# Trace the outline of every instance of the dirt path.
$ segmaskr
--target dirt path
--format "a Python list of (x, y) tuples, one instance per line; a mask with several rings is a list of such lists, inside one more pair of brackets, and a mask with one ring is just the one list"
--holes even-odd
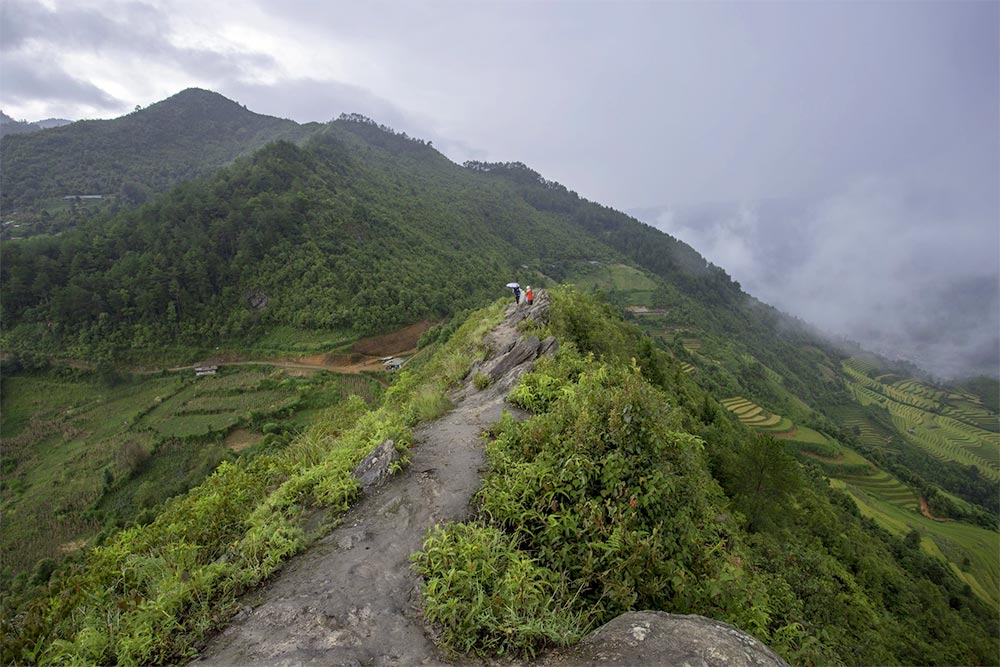
[[(334, 360), (326, 361), (317, 357), (291, 358), (284, 358), (228, 360), (217, 362), (219, 366), (237, 366), (264, 365), (289, 370), (301, 370), (314, 371), (325, 370), (349, 374), (356, 374), (365, 371), (374, 371), (385, 370), (379, 358), (367, 358), (356, 362)], [(190, 371), (193, 366), (189, 365), (165, 369), (169, 372)], [(416, 351), (403, 352), (401, 356), (408, 356)], [(146, 371), (146, 375), (160, 372), (158, 369), (153, 371)]]
[[(487, 337), (493, 354), (481, 368), (496, 381), (482, 392), (466, 384), (455, 396), (456, 407), (443, 417), (415, 429), (411, 465), (352, 508), (345, 517), (344, 524), (316, 543), (309, 551), (290, 562), (268, 586), (246, 600), (245, 606), (230, 626), (210, 643), (191, 665), (289, 667), (293, 665), (395, 666), (449, 664), (427, 635), (419, 612), (419, 588), (408, 557), (419, 549), (428, 528), (440, 522), (467, 518), (471, 498), (481, 484), (481, 470), (486, 461), (481, 441), (481, 430), (499, 418), (505, 408), (505, 395), (518, 376), (531, 365), (533, 359), (553, 348), (535, 338), (521, 341), (515, 326), (528, 310), (509, 308), (505, 322)], [(547, 299), (539, 298), (531, 309), (539, 314), (547, 311)]]

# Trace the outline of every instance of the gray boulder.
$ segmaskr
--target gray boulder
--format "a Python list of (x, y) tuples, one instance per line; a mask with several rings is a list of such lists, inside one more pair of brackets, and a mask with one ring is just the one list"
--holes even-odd
[(631, 667), (789, 667), (783, 659), (755, 638), (727, 624), (696, 615), (678, 615), (655, 611), (625, 613), (591, 633), (576, 645), (548, 655), (539, 663), (545, 667), (592, 667), (613, 665)]
[(382, 484), (391, 474), (391, 464), (401, 459), (402, 455), (396, 448), (393, 440), (388, 439), (372, 450), (352, 471), (352, 475), (358, 480), (361, 490), (365, 492)]

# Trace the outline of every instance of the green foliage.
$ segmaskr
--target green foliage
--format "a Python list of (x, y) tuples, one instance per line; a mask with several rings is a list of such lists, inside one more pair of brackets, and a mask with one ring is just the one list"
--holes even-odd
[(486, 389), (488, 387), (493, 383), (489, 376), (481, 372), (477, 372), (473, 379), (473, 383), (476, 388), (480, 390)]
[(467, 319), (433, 358), (401, 374), (378, 408), (372, 409), (356, 396), (330, 408), (317, 423), (295, 436), (287, 446), (252, 457), (222, 462), (206, 481), (166, 503), (148, 525), (137, 525), (115, 533), (77, 563), (55, 572), (43, 597), (23, 600), (4, 599), (2, 662), (28, 661), (43, 664), (157, 664), (182, 660), (192, 654), (194, 645), (228, 618), (238, 596), (264, 580), (316, 535), (305, 534), (306, 516), (315, 510), (325, 511), (331, 518), (346, 510), (359, 491), (350, 470), (374, 447), (391, 438), (404, 451), (410, 444), (410, 427), (426, 413), (442, 409), (440, 399), (453, 381), (466, 375), (476, 352), (473, 344), (501, 318), (504, 304), (499, 302)]
[(442, 642), (449, 648), (462, 653), (533, 655), (544, 645), (569, 645), (581, 636), (585, 622), (580, 613), (564, 608), (569, 599), (563, 581), (551, 570), (539, 566), (526, 554), (517, 548), (515, 539), (494, 528), (486, 526), (453, 523), (431, 529), (423, 545), (423, 550), (414, 557), (417, 572), (428, 578), (423, 597), (425, 618), (443, 628)]
[[(769, 436), (752, 434), (658, 352), (646, 349), (632, 329), (578, 293), (561, 300), (556, 292), (553, 301), (552, 326), (573, 333), (553, 360), (541, 360), (511, 393), (512, 400), (537, 414), (523, 423), (506, 416), (492, 431), (487, 449), (492, 469), (479, 495), (480, 523), (467, 526), (450, 525), (433, 534), (419, 558), (428, 590), (435, 591), (427, 616), (444, 626), (450, 645), (460, 650), (491, 651), (507, 627), (489, 613), (488, 583), (460, 570), (473, 560), (473, 546), (486, 543), (506, 557), (514, 550), (553, 577), (553, 608), (565, 627), (582, 622), (581, 632), (625, 609), (646, 608), (701, 614), (729, 621), (759, 637), (795, 664), (987, 664), (998, 648), (996, 618), (941, 562), (905, 545), (860, 516), (851, 499), (832, 490), (814, 468), (802, 468)], [(520, 644), (515, 629), (502, 646), (511, 651), (543, 640), (536, 634), (525, 634)], [(451, 555), (449, 559), (428, 560), (429, 546)], [(554, 309), (582, 306), (582, 312), (568, 315)], [(529, 605), (523, 615), (535, 614), (538, 607)]]
[[(768, 596), (761, 583), (743, 569), (729, 530), (719, 523), (721, 492), (707, 473), (700, 441), (677, 429), (679, 422), (663, 396), (643, 380), (638, 368), (591, 363), (591, 371), (579, 372), (588, 363), (568, 347), (563, 347), (556, 362), (545, 362), (523, 382), (533, 387), (530, 396), (541, 397), (540, 389), (558, 387), (533, 405), (549, 409), (525, 423), (503, 420), (488, 448), (492, 469), (479, 495), (481, 513), (493, 531), (543, 567), (553, 570), (565, 584), (553, 599), (566, 626), (586, 618), (590, 627), (630, 608), (656, 608), (712, 614), (764, 633), (768, 632)], [(513, 634), (506, 648), (534, 644), (535, 636), (518, 637), (518, 629), (497, 625), (487, 628), (451, 622), (451, 645), (479, 651), (491, 650), (490, 637)], [(425, 565), (428, 591), (451, 590), (446, 562), (430, 560), (427, 549), (449, 539), (466, 546), (460, 529), (449, 527), (435, 540), (429, 540), (420, 559)], [(475, 611), (480, 595), (466, 592), (449, 604), (448, 619), (483, 618)], [(439, 621), (438, 600), (428, 618)], [(539, 377), (555, 370), (551, 381)]]
[[(279, 141), (207, 178), (190, 180), (141, 207), (90, 220), (56, 238), (38, 237), (3, 245), (0, 279), (4, 292), (5, 348), (22, 353), (40, 349), (68, 351), (75, 356), (119, 355), (167, 343), (248, 345), (288, 329), (347, 331), (362, 334), (382, 332), (423, 319), (440, 319), (502, 294), (514, 267), (527, 262), (537, 266), (554, 254), (575, 257), (607, 253), (598, 240), (580, 236), (569, 220), (549, 220), (509, 194), (509, 188), (456, 167), (428, 146), (397, 137), (383, 142), (382, 131), (354, 118), (329, 124), (302, 146)], [(399, 161), (399, 149), (413, 159)], [(441, 328), (425, 341), (449, 332)]]
[(720, 462), (717, 467), (719, 477), (732, 498), (734, 506), (746, 516), (749, 530), (757, 531), (783, 524), (801, 488), (800, 471), (796, 460), (786, 452), (784, 445), (766, 434), (758, 433), (739, 442), (736, 447), (729, 448), (720, 453)]
[[(188, 89), (168, 99), (118, 119), (82, 121), (48, 130), (4, 139), (0, 144), (0, 160), (4, 165), (0, 200), (5, 211), (16, 211), (23, 224), (22, 233), (54, 232), (87, 218), (81, 207), (95, 205), (104, 210), (136, 207), (153, 195), (191, 177), (208, 175), (239, 156), (250, 153), (277, 139), (301, 140), (319, 127), (252, 113), (219, 95), (205, 90)], [(65, 203), (62, 197), (101, 194), (103, 199)]]

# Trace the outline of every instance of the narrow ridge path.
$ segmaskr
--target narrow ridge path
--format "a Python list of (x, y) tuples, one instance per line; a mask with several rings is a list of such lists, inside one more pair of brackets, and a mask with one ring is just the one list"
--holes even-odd
[(455, 394), (456, 407), (439, 419), (416, 427), (410, 466), (360, 501), (345, 515), (343, 524), (313, 545), (307, 552), (291, 560), (269, 584), (244, 600), (245, 606), (226, 630), (210, 641), (191, 667), (226, 666), (290, 667), (299, 665), (369, 667), (451, 664), (429, 639), (419, 611), (419, 587), (408, 557), (420, 548), (427, 529), (437, 523), (464, 519), (469, 515), (471, 498), (478, 489), (486, 459), (481, 439), (483, 429), (501, 417), (503, 410), (518, 412), (504, 403), (508, 389), (539, 355), (555, 348), (532, 338), (523, 341), (515, 325), (526, 317), (539, 318), (548, 315), (548, 300), (540, 297), (533, 306), (508, 307), (504, 321), (486, 337), (492, 355), (480, 368), (495, 380), (489, 388), (478, 392), (469, 381)]

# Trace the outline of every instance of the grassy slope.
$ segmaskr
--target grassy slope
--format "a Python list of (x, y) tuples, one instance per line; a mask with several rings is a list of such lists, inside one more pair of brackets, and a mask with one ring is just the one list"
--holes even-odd
[(221, 375), (196, 379), (188, 372), (132, 378), (111, 387), (93, 374), (78, 372), (8, 375), (3, 378), (2, 431), (4, 500), (0, 504), (4, 527), (0, 543), (0, 565), (8, 577), (32, 571), (42, 559), (56, 559), (77, 552), (97, 535), (144, 515), (165, 499), (201, 482), (220, 461), (232, 457), (225, 437), (238, 426), (244, 429), (250, 442), (260, 441), (265, 427), (269, 433), (306, 427), (317, 413), (309, 407), (319, 399), (326, 408), (358, 392), (372, 401), (375, 381), (352, 377), (343, 379), (328, 373), (310, 378), (286, 378), (283, 373), (235, 367)]
[[(785, 394), (783, 404), (794, 411), (792, 419), (769, 411), (745, 398), (726, 399), (721, 402), (743, 422), (764, 432), (786, 434), (796, 428), (796, 433), (786, 442), (822, 467), (824, 473), (848, 488), (867, 514), (896, 536), (915, 528), (925, 535), (924, 547), (928, 554), (943, 558), (952, 569), (966, 577), (977, 595), (995, 605), (1000, 605), (996, 574), (996, 554), (1000, 549), (1000, 534), (961, 522), (940, 522), (925, 518), (919, 512), (917, 491), (843, 444), (797, 421), (814, 412), (774, 378), (775, 371), (764, 369), (772, 394)], [(837, 362), (818, 349), (810, 348), (818, 357), (817, 366), (835, 378), (841, 377), (856, 401), (854, 408), (840, 407), (836, 413), (846, 415), (830, 425), (849, 433), (856, 425), (867, 443), (883, 449), (892, 437), (929, 451), (940, 458), (975, 465), (992, 478), (998, 472), (990, 462), (1000, 458), (1000, 447), (988, 425), (998, 419), (979, 403), (963, 403), (965, 420), (941, 414), (962, 399), (940, 402), (949, 392), (911, 381), (894, 380), (895, 386), (882, 384), (864, 373), (878, 373), (877, 361), (855, 358), (844, 364), (842, 374), (835, 374)], [(631, 280), (631, 288), (614, 266), (581, 266), (573, 276), (574, 283), (614, 295), (620, 305), (646, 304), (648, 285)], [(699, 328), (685, 323), (683, 346), (687, 356), (681, 356), (678, 347), (673, 347), (675, 355), (713, 374), (722, 371), (702, 339), (690, 337)], [(896, 427), (891, 433), (874, 427), (858, 415), (864, 414), (858, 409), (877, 400), (896, 414)], [(668, 345), (676, 326), (668, 315), (658, 320), (642, 317), (635, 320), (642, 329)], [(726, 359), (726, 369), (739, 363), (718, 347), (713, 351)], [(752, 423), (763, 415), (770, 417), (766, 427)], [(953, 546), (943, 551), (936, 547), (939, 541)], [(742, 388), (740, 376), (734, 372), (734, 383)], [(702, 336), (712, 338), (711, 329), (702, 329)], [(754, 358), (744, 353), (738, 359)], [(677, 310), (690, 307), (682, 303)]]

